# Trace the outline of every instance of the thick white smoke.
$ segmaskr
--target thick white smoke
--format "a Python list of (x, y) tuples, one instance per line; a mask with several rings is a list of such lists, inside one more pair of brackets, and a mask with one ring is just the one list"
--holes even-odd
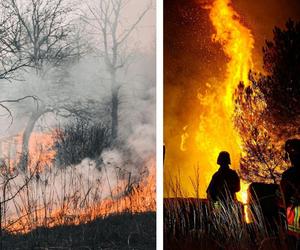
[[(149, 173), (149, 160), (155, 158), (155, 50), (154, 46), (155, 20), (154, 10), (150, 10), (138, 28), (129, 39), (127, 44), (131, 54), (130, 61), (126, 67), (120, 69), (117, 75), (117, 80), (120, 84), (119, 127), (119, 134), (117, 142), (105, 150), (95, 159), (83, 159), (79, 165), (63, 167), (54, 164), (38, 174), (34, 174), (27, 183), (30, 173), (19, 173), (17, 177), (0, 186), (2, 192), (6, 194), (6, 198), (15, 197), (5, 203), (5, 216), (6, 220), (20, 216), (30, 210), (47, 208), (48, 213), (62, 207), (69, 201), (74, 210), (90, 206), (106, 198), (116, 199), (124, 194), (123, 190), (113, 193), (120, 183), (134, 184)], [(59, 71), (48, 65), (43, 68), (44, 75), (37, 75), (35, 70), (30, 68), (21, 72), (18, 79), (14, 79), (9, 82), (1, 81), (1, 87), (0, 100), (11, 100), (27, 96), (32, 96), (37, 99), (30, 98), (17, 102), (10, 102), (4, 103), (10, 111), (14, 122), (10, 125), (11, 119), (5, 109), (0, 110), (0, 158), (7, 162), (7, 148), (3, 142), (23, 133), (32, 113), (41, 108), (53, 109), (39, 118), (34, 127), (34, 131), (51, 131), (68, 123), (69, 119), (64, 112), (55, 110), (58, 105), (65, 104), (71, 107), (73, 103), (95, 102), (101, 109), (92, 120), (109, 124), (109, 106), (111, 90), (109, 73), (103, 59), (96, 49), (81, 57)], [(91, 46), (97, 45), (97, 35), (86, 34), (86, 38), (91, 41)], [(127, 21), (131, 22), (133, 8), (128, 8)], [(0, 174), (1, 183), (5, 183), (8, 177)], [(136, 3), (141, 10), (145, 6), (138, 1), (131, 1)], [(18, 157), (20, 152), (16, 152), (13, 156)]]

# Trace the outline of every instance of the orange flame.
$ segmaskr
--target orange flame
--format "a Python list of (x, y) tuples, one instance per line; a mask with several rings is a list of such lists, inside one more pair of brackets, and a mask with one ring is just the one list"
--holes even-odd
[[(53, 150), (54, 142), (53, 138), (53, 134), (50, 130), (49, 132), (33, 132), (30, 137), (29, 144), (29, 170), (33, 170), (38, 165), (40, 170), (47, 166), (50, 166), (55, 157), (55, 151)], [(11, 171), (16, 168), (20, 159), (22, 152), (22, 134), (18, 134), (12, 137), (1, 140), (0, 149), (2, 155), (1, 156)]]
[[(15, 214), (11, 213), (2, 221), (2, 225), (7, 231), (19, 233), (26, 233), (40, 226), (51, 227), (59, 225), (74, 225), (88, 222), (96, 218), (124, 212), (136, 213), (156, 210), (156, 175), (155, 162), (153, 158), (146, 160), (145, 166), (148, 170), (147, 176), (143, 176), (139, 182), (133, 184), (128, 187), (129, 182), (120, 180), (111, 190), (111, 197), (93, 199), (94, 195), (101, 196), (101, 190), (103, 183), (99, 183), (99, 187), (93, 187), (100, 192), (89, 196), (89, 192), (83, 197), (79, 186), (64, 197), (62, 201), (55, 198), (53, 204), (44, 204), (38, 200), (40, 198), (31, 196), (38, 195), (37, 191), (41, 186), (36, 179), (32, 179), (28, 186), (19, 192), (15, 198), (22, 201), (18, 206)], [(30, 172), (34, 173), (46, 171), (46, 167), (52, 167), (55, 156), (53, 133), (48, 133), (34, 132), (31, 136), (29, 146)], [(18, 159), (21, 152), (22, 136), (18, 135), (6, 141), (1, 143), (1, 150), (3, 155), (8, 155), (9, 165), (11, 170), (17, 168)], [(57, 192), (53, 183), (47, 180), (47, 186), (52, 193)], [(29, 200), (27, 191), (33, 194), (28, 195), (35, 201), (27, 206)], [(22, 183), (18, 184), (14, 184), (14, 179), (13, 184), (18, 188)], [(10, 151), (14, 151), (13, 155)], [(36, 167), (38, 162), (38, 170)], [(61, 189), (57, 191), (63, 192)]]
[(226, 87), (226, 94), (223, 99), (223, 100), (230, 115), (232, 115), (234, 108), (233, 95), (238, 83), (242, 80), (247, 86), (248, 80), (248, 76), (249, 70), (253, 67), (252, 58), (252, 50), (254, 47), (254, 40), (250, 30), (241, 24), (239, 16), (230, 5), (232, 1), (228, 0), (216, 0), (213, 4), (210, 13), (210, 18), (212, 23), (216, 30), (216, 33), (212, 36), (213, 41), (221, 43), (223, 50), (229, 59), (227, 66), (227, 77), (224, 84)]
[[(189, 134), (185, 129), (181, 139), (180, 150), (184, 149), (186, 155), (189, 159), (199, 160), (199, 166), (203, 180), (201, 180), (200, 195), (206, 197), (206, 188), (213, 174), (217, 169), (216, 159), (220, 151), (224, 150), (229, 152), (231, 156), (233, 168), (239, 168), (240, 157), (243, 152), (241, 138), (234, 126), (233, 117), (235, 105), (234, 100), (235, 89), (242, 80), (246, 86), (249, 84), (248, 79), (249, 70), (253, 67), (252, 58), (252, 50), (254, 47), (254, 40), (250, 30), (242, 23), (238, 14), (233, 8), (230, 0), (215, 0), (209, 8), (209, 17), (215, 29), (215, 32), (212, 37), (212, 41), (221, 44), (224, 53), (228, 59), (226, 75), (224, 79), (214, 83), (210, 82), (206, 84), (207, 89), (205, 93), (198, 93), (198, 98), (202, 107), (202, 112), (200, 116), (200, 122), (196, 131), (189, 131)], [(189, 179), (188, 175), (193, 176), (191, 169), (193, 164), (189, 166), (185, 163), (184, 176), (179, 177), (181, 186), (185, 188), (185, 197), (193, 193), (193, 186)], [(247, 183), (242, 182), (241, 187), (241, 191), (237, 194), (239, 200), (245, 204), (247, 201)], [(191, 143), (191, 139), (195, 140), (195, 145), (188, 147), (188, 139)], [(176, 174), (170, 173), (174, 176)]]
[[(86, 206), (80, 206), (76, 200), (76, 197), (58, 207), (50, 208), (42, 207), (36, 210), (30, 215), (27, 210), (24, 215), (20, 215), (15, 218), (10, 218), (10, 221), (16, 221), (6, 227), (6, 230), (13, 233), (26, 233), (40, 226), (48, 227), (49, 228), (60, 225), (76, 225), (89, 222), (97, 218), (103, 218), (113, 214), (117, 214), (125, 212), (133, 213), (147, 212), (156, 210), (156, 187), (155, 183), (156, 177), (156, 170), (154, 160), (151, 160), (147, 163), (150, 165), (149, 169), (149, 173), (147, 177), (141, 180), (139, 184), (132, 189), (129, 194), (125, 194), (117, 198), (107, 198), (97, 203), (93, 203)], [(124, 190), (125, 183), (120, 183), (112, 192), (116, 194), (120, 193), (120, 190)]]
[[(253, 67), (252, 58), (252, 50), (254, 47), (254, 40), (250, 30), (243, 25), (240, 21), (240, 17), (231, 6), (230, 0), (216, 0), (213, 4), (210, 13), (210, 19), (217, 32), (213, 36), (213, 41), (221, 43), (223, 50), (229, 59), (227, 66), (227, 76), (223, 84), (223, 88), (226, 87), (226, 92), (221, 101), (221, 109), (219, 113), (219, 117), (213, 115), (213, 119), (217, 119), (220, 124), (228, 126), (226, 129), (227, 135), (230, 135), (231, 140), (227, 140), (228, 146), (224, 145), (224, 149), (228, 148), (232, 150), (236, 158), (234, 162), (238, 163), (240, 154), (242, 150), (240, 137), (235, 130), (231, 119), (234, 111), (234, 101), (233, 99), (235, 90), (240, 81), (243, 81), (245, 85), (248, 85), (248, 78), (249, 70)], [(242, 183), (241, 191), (238, 195), (239, 200), (246, 204), (247, 201), (247, 190), (248, 184)], [(220, 138), (224, 138), (223, 130), (221, 130)], [(208, 115), (206, 122), (211, 122)], [(215, 150), (220, 148), (215, 145)]]

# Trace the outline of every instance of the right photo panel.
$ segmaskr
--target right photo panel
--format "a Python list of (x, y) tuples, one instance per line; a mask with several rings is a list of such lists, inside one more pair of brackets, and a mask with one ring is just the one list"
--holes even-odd
[(296, 0), (283, 1), (279, 0), (254, 1), (240, 0), (164, 0), (164, 249), (300, 249), (300, 2)]

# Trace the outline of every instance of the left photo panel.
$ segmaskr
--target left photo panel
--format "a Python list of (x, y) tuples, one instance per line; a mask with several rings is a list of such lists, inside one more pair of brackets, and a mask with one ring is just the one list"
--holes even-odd
[(0, 249), (155, 249), (156, 245), (156, 60), (156, 21), (155, 0), (83, 0), (79, 1), (63, 0), (0, 0), (0, 87)]

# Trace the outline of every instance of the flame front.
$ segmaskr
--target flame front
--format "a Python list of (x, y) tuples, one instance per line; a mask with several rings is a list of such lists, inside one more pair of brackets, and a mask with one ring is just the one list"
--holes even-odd
[(223, 100), (227, 111), (229, 115), (233, 114), (234, 107), (233, 100), (233, 95), (238, 83), (242, 80), (247, 86), (249, 70), (252, 68), (252, 50), (254, 47), (254, 40), (250, 30), (241, 24), (239, 16), (230, 5), (231, 4), (230, 0), (216, 0), (213, 4), (210, 13), (210, 19), (217, 32), (212, 37), (213, 41), (221, 43), (223, 50), (229, 59), (227, 66), (227, 77), (224, 83), (226, 89), (226, 93)]
[[(227, 73), (226, 78), (217, 91), (217, 97), (220, 97), (219, 102), (209, 103), (212, 107), (201, 122), (198, 134), (198, 147), (203, 150), (208, 141), (210, 147), (214, 153), (212, 158), (216, 160), (216, 155), (222, 150), (229, 150), (233, 159), (234, 167), (238, 167), (240, 155), (242, 151), (240, 136), (236, 131), (233, 124), (232, 119), (234, 112), (234, 92), (241, 80), (247, 87), (249, 70), (253, 67), (252, 60), (252, 50), (254, 47), (254, 40), (250, 30), (241, 23), (239, 16), (232, 7), (230, 0), (215, 0), (211, 8), (209, 17), (216, 31), (212, 38), (213, 42), (219, 42), (222, 46), (222, 48), (229, 60), (227, 64)], [(241, 191), (238, 195), (239, 200), (245, 203), (247, 199), (246, 192), (246, 184), (242, 183)], [(218, 98), (210, 96), (205, 96), (204, 99), (213, 100)], [(222, 140), (222, 144), (214, 143)], [(216, 128), (214, 124), (218, 124)], [(206, 143), (201, 142), (206, 141)]]
[[(195, 186), (190, 180), (196, 178), (192, 169), (198, 161), (200, 183), (199, 192), (201, 197), (206, 197), (206, 189), (213, 174), (218, 168), (216, 161), (219, 153), (224, 150), (230, 152), (233, 169), (239, 168), (240, 158), (243, 152), (241, 137), (235, 129), (233, 121), (233, 117), (235, 110), (234, 94), (237, 87), (242, 80), (247, 87), (249, 70), (253, 67), (252, 58), (252, 50), (254, 47), (254, 40), (250, 30), (243, 24), (239, 16), (232, 6), (230, 0), (216, 0), (208, 7), (210, 20), (214, 28), (214, 33), (212, 36), (212, 42), (220, 44), (222, 50), (227, 58), (226, 71), (222, 80), (213, 80), (216, 82), (200, 82), (202, 86), (206, 85), (206, 92), (202, 91), (197, 94), (201, 107), (201, 112), (199, 120), (199, 124), (194, 131), (188, 130), (186, 125), (184, 128), (179, 147), (182, 157), (186, 160), (180, 167), (183, 171), (176, 176), (176, 171), (170, 171), (169, 183), (164, 184), (171, 186), (178, 186), (178, 182), (185, 192), (175, 193), (179, 189), (166, 186), (168, 190), (167, 196), (195, 196)], [(241, 190), (238, 194), (238, 198), (242, 203), (247, 203), (247, 183), (242, 182)], [(178, 179), (175, 182), (174, 177)]]
[[(121, 194), (128, 184), (125, 182), (120, 182), (112, 191), (115, 195), (121, 197), (115, 198), (108, 197), (97, 201), (87, 201), (92, 198), (87, 193), (85, 197), (80, 196), (80, 188), (74, 191), (70, 196), (66, 196), (62, 203), (60, 205), (58, 199), (54, 204), (50, 204), (46, 207), (41, 204), (35, 208), (34, 212), (31, 214), (25, 209), (21, 210), (16, 216), (9, 217), (9, 221), (5, 226), (6, 230), (12, 233), (25, 233), (42, 226), (49, 228), (60, 225), (76, 225), (89, 222), (97, 218), (103, 218), (113, 214), (119, 214), (128, 212), (133, 214), (152, 211), (156, 211), (156, 189), (155, 185), (156, 177), (156, 171), (154, 159), (150, 159), (147, 163), (149, 171), (148, 176), (142, 179), (136, 187), (135, 185), (129, 194)], [(84, 198), (82, 202), (78, 202), (81, 198)]]
[[(7, 193), (8, 197), (13, 196), (14, 198), (3, 203), (2, 211), (6, 212), (1, 216), (2, 227), (6, 230), (13, 233), (26, 233), (40, 226), (49, 227), (60, 225), (71, 225), (85, 223), (100, 217), (100, 218), (108, 216), (112, 214), (118, 214), (126, 212), (135, 213), (147, 212), (156, 210), (156, 172), (154, 156), (150, 157), (144, 161), (144, 171), (139, 178), (133, 182), (126, 179), (115, 176), (110, 176), (118, 179), (116, 183), (112, 185), (106, 172), (101, 172), (92, 166), (90, 162), (82, 163), (86, 166), (84, 170), (80, 170), (80, 166), (71, 166), (63, 168), (59, 168), (54, 164), (55, 156), (55, 130), (47, 132), (36, 132), (32, 133), (29, 143), (29, 162), (28, 171), (23, 174), (19, 173), (8, 183), (7, 187), (1, 184), (0, 189), (1, 193)], [(22, 148), (22, 134), (1, 141), (0, 150), (4, 156), (2, 164), (8, 167), (8, 171), (0, 178), (5, 178), (6, 174), (18, 172), (18, 161), (20, 157)], [(84, 179), (81, 171), (92, 171), (84, 173), (90, 179)], [(104, 190), (108, 189), (108, 184), (110, 190), (109, 194)], [(3, 166), (0, 166), (2, 171), (4, 171)]]

